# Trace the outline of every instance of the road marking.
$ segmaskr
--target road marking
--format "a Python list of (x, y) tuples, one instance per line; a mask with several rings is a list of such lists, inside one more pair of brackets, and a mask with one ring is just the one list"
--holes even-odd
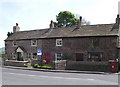
[(7, 74), (19, 75), (28, 76), (35, 76), (37, 75), (32, 75), (22, 74), (10, 73)]
[(94, 79), (86, 79), (89, 80), (96, 80)]
[(77, 78), (73, 78), (65, 77), (61, 77), (49, 76), (42, 76), (34, 75), (22, 74), (13, 73), (9, 73), (7, 74), (17, 75), (28, 76), (32, 76), (32, 77), (36, 76), (37, 77), (50, 78), (63, 79), (69, 79), (80, 80), (84, 80), (86, 79)]

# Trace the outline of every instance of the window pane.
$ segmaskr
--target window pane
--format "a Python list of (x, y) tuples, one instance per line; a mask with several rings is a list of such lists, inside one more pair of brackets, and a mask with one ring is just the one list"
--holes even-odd
[(56, 46), (62, 46), (62, 39), (56, 39)]

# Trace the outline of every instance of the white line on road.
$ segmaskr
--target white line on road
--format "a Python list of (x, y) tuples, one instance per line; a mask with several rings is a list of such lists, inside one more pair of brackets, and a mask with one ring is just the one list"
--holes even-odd
[(49, 76), (39, 76), (41, 75), (37, 76), (39, 75), (34, 75), (24, 74), (12, 73), (7, 73), (9, 74), (16, 75), (29, 76), (36, 77), (34, 76), (46, 78), (50, 78), (63, 79), (68, 79), (81, 80), (95, 80), (93, 79), (85, 79), (77, 78), (73, 78), (69, 77), (71, 78), (67, 77), (61, 77)]
[(86, 79), (89, 80), (96, 80), (94, 79)]

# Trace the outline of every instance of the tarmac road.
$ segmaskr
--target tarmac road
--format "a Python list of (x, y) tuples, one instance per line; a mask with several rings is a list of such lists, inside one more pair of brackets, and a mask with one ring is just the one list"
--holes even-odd
[[(118, 85), (118, 75), (116, 74), (92, 74), (76, 73), (70, 73), (54, 72), (49, 72), (35, 71), (25, 70), (15, 69), (3, 68), (2, 71), (2, 84), (4, 85)], [(112, 87), (114, 86), (110, 86)]]

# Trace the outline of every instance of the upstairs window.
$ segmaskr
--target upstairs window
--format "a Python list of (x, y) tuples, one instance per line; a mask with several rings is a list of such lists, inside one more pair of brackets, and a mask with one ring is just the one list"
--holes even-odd
[(99, 42), (100, 42), (98, 38), (94, 38), (92, 41), (92, 45), (94, 48), (99, 46)]
[(13, 41), (13, 46), (17, 46), (17, 41)]
[(31, 40), (31, 46), (37, 46), (37, 40)]
[(56, 53), (55, 56), (56, 60), (62, 60), (62, 53)]
[(62, 46), (62, 39), (56, 39), (56, 46)]

